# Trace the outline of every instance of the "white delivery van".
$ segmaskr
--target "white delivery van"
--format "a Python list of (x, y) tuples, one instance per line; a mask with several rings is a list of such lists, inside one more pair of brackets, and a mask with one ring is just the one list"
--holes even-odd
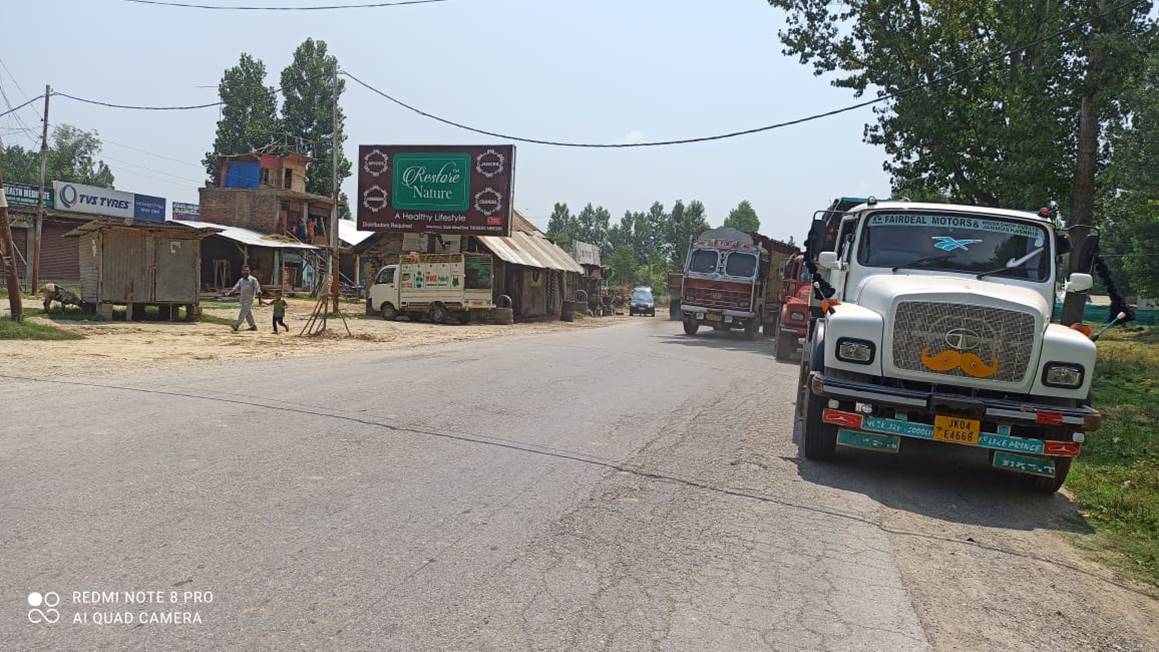
[(469, 322), (474, 314), (478, 315), (494, 308), (492, 292), (493, 282), (493, 259), (489, 254), (463, 252), (446, 254), (404, 254), (397, 265), (389, 265), (381, 268), (368, 292), (367, 305), (368, 314), (376, 313), (390, 321), (403, 314), (413, 321), (425, 317), (436, 323), (447, 323), (453, 318), (464, 323)]

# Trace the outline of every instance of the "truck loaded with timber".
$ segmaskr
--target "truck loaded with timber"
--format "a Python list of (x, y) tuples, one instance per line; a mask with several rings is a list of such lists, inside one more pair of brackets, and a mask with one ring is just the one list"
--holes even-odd
[(755, 339), (764, 326), (777, 316), (779, 279), (783, 261), (796, 248), (755, 233), (745, 233), (727, 226), (703, 231), (691, 244), (684, 267), (679, 294), (681, 317), (685, 334), (695, 335), (701, 326), (709, 326), (716, 330), (742, 330), (748, 339)]

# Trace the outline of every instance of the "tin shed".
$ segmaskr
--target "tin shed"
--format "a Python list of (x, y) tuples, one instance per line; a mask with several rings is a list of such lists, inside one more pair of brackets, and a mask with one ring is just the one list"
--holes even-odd
[(111, 318), (114, 305), (126, 305), (128, 318), (135, 319), (142, 317), (146, 306), (157, 306), (160, 317), (174, 319), (180, 307), (185, 306), (187, 318), (191, 318), (197, 313), (200, 270), (200, 240), (218, 231), (209, 229), (196, 229), (173, 223), (127, 223), (93, 221), (74, 229), (67, 235), (78, 238), (82, 300), (105, 318)]

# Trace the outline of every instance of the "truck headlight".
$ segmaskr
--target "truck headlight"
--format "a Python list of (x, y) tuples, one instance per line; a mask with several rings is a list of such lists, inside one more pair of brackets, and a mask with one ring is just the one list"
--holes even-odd
[(1085, 370), (1080, 364), (1050, 362), (1045, 365), (1042, 378), (1043, 384), (1047, 386), (1072, 389), (1080, 387), (1083, 383)]
[(801, 312), (794, 311), (789, 313), (789, 320), (797, 322), (801, 322), (806, 320), (805, 314)]
[(869, 364), (873, 361), (875, 353), (875, 347), (874, 343), (864, 340), (849, 338), (840, 338), (837, 343), (836, 357), (841, 361), (859, 364)]

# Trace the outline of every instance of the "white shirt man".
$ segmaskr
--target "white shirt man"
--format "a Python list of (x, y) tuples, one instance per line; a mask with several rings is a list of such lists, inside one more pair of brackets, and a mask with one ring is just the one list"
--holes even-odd
[(257, 326), (252, 313), (252, 305), (256, 296), (259, 306), (263, 305), (260, 285), (256, 278), (251, 275), (249, 265), (242, 267), (240, 278), (230, 292), (238, 294), (240, 307), (238, 318), (232, 326), (233, 331), (238, 331), (243, 321), (248, 322), (250, 331), (257, 331)]

